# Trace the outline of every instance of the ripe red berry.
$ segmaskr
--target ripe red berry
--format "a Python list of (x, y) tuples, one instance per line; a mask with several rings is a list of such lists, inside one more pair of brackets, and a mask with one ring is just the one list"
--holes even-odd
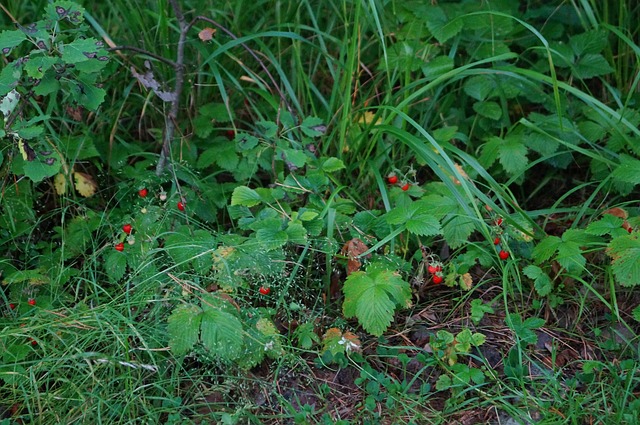
[(121, 242), (117, 244), (114, 247), (116, 250), (121, 252), (124, 251), (124, 243)]
[(439, 284), (443, 282), (443, 277), (441, 275), (437, 274), (433, 276), (432, 280), (434, 284)]
[(405, 183), (401, 188), (403, 191), (407, 191), (410, 187), (410, 184), (409, 183)]
[(122, 226), (122, 230), (128, 235), (131, 234), (132, 228), (131, 224), (126, 224)]
[(177, 204), (177, 208), (181, 211), (185, 211), (185, 206), (183, 202), (179, 201)]
[(235, 131), (232, 129), (230, 129), (226, 131), (226, 136), (228, 140), (234, 140), (234, 139), (236, 135)]
[(36, 300), (33, 298), (29, 298), (28, 300), (28, 304), (32, 306), (35, 306), (36, 304)]
[(633, 232), (633, 228), (631, 227), (630, 227), (627, 229), (628, 233), (632, 233)]
[(501, 243), (501, 241), (499, 237), (496, 237), (493, 242), (495, 246), (496, 245), (497, 245)]
[(495, 224), (498, 226), (501, 226), (503, 222), (503, 220), (500, 216), (497, 220), (496, 218)]
[(433, 275), (434, 274), (438, 271), (436, 266), (434, 265), (429, 265), (427, 269), (429, 273)]
[(389, 175), (387, 178), (389, 184), (396, 184), (398, 182), (398, 178), (397, 176), (392, 174), (393, 175)]
[(145, 198), (148, 194), (148, 190), (145, 188), (143, 188), (139, 190), (138, 193), (140, 197)]
[(17, 306), (13, 303), (10, 303), (9, 306), (11, 310), (14, 310), (16, 307)]
[(32, 338), (29, 338), (30, 342), (32, 346), (36, 346), (37, 345), (37, 341)]
[(502, 249), (499, 253), (499, 258), (503, 260), (505, 260), (509, 257), (509, 253), (507, 251), (503, 250)]
[(259, 292), (263, 295), (268, 295), (270, 292), (270, 288), (268, 287), (263, 287), (261, 286), (259, 290)]

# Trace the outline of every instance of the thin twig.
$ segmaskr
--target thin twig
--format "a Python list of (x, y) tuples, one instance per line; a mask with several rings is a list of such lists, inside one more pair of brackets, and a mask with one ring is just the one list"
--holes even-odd
[(163, 172), (170, 154), (171, 148), (171, 144), (175, 131), (179, 111), (180, 99), (184, 83), (184, 53), (187, 34), (191, 26), (185, 19), (177, 0), (169, 0), (170, 3), (178, 20), (180, 30), (175, 65), (174, 65), (176, 76), (173, 92), (174, 96), (171, 102), (170, 109), (165, 122), (165, 128), (162, 148), (156, 170), (156, 175), (160, 176)]
[(174, 68), (177, 68), (177, 63), (171, 60), (138, 47), (122, 45), (123, 46), (115, 46), (106, 50), (111, 51), (115, 51), (128, 50), (132, 51), (151, 57), (160, 61)]

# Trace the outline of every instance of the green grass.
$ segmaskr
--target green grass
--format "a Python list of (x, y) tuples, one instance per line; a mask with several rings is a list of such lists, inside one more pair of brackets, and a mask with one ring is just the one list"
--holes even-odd
[[(73, 94), (64, 90), (32, 99), (16, 122), (45, 116), (42, 136), (26, 139), (40, 156), (44, 146), (62, 151), (63, 172), (82, 172), (97, 182), (97, 194), (85, 198), (74, 190), (59, 196), (50, 177), (39, 184), (20, 172), (18, 142), (6, 134), (1, 143), (0, 260), (0, 423), (214, 423), (235, 424), (478, 423), (601, 424), (638, 422), (638, 268), (638, 123), (638, 7), (632, 2), (525, 2), (520, 9), (510, 2), (248, 1), (221, 2), (179, 1), (187, 22), (193, 23), (184, 46), (184, 85), (175, 122), (170, 119), (171, 102), (164, 102), (133, 77), (129, 69), (146, 72), (145, 60), (164, 92), (174, 90), (180, 32), (171, 3), (116, 0), (103, 4), (84, 2), (88, 35), (118, 47), (101, 76), (106, 99), (94, 113), (83, 109), (80, 121), (68, 110)], [(373, 290), (347, 282), (369, 305), (347, 320), (342, 309), (348, 268), (371, 276), (370, 263), (392, 271), (413, 290), (412, 302), (399, 306), (388, 281)], [(48, 2), (7, 1), (0, 14), (0, 28), (15, 29), (11, 17), (24, 24), (38, 20)], [(156, 166), (166, 130), (175, 126), (167, 170), (156, 176)], [(432, 284), (427, 263), (442, 262), (444, 285)], [(445, 338), (468, 331), (483, 337), (472, 344)], [(390, 316), (381, 337), (363, 330)], [(199, 30), (216, 28), (212, 41), (199, 40)], [(134, 226), (131, 241), (121, 230), (124, 223)], [(387, 182), (391, 172), (398, 176), (398, 185)], [(602, 213), (617, 206), (616, 218)], [(14, 131), (4, 116), (4, 133)], [(354, 237), (362, 244), (348, 251)]]

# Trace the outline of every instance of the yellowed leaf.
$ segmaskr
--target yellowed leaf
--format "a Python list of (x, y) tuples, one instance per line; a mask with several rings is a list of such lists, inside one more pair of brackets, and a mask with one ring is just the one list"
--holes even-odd
[(465, 273), (461, 276), (460, 283), (462, 288), (466, 290), (471, 290), (473, 285), (473, 279), (470, 273)]
[(211, 41), (216, 32), (216, 29), (212, 28), (205, 28), (198, 33), (198, 37), (203, 41)]
[(91, 176), (85, 173), (79, 172), (74, 172), (73, 175), (75, 183), (75, 189), (81, 196), (85, 197), (89, 197), (95, 194), (97, 189), (97, 185)]
[(376, 114), (370, 111), (365, 111), (359, 118), (357, 122), (360, 124), (369, 124), (373, 123), (375, 125), (381, 124), (382, 120), (383, 119), (379, 118), (374, 122), (375, 115)]
[(54, 186), (55, 192), (59, 195), (63, 195), (65, 194), (67, 189), (66, 182), (66, 178), (64, 174), (60, 173), (54, 177)]

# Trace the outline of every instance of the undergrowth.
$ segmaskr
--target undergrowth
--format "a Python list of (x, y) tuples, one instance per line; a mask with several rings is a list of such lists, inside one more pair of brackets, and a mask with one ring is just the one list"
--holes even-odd
[(640, 255), (638, 193), (640, 153), (638, 6), (631, 2), (388, 1), (214, 2), (177, 1), (150, 3), (115, 0), (104, 4), (64, 1), (6, 2), (0, 15), (1, 204), (0, 423), (314, 423), (637, 423)]

